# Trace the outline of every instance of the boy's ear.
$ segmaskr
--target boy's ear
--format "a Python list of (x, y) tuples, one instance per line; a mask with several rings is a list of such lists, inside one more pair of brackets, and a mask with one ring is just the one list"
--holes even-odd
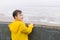
[(16, 18), (17, 18), (17, 16), (13, 17)]

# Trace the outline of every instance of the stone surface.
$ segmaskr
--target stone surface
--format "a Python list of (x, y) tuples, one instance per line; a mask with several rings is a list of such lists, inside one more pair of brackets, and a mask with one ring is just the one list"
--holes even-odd
[[(60, 29), (55, 29), (57, 28), (53, 29), (55, 28), (46, 28), (45, 26), (45, 28), (41, 26), (39, 28), (38, 26), (34, 28), (33, 31), (29, 36), (29, 40), (60, 40)], [(11, 40), (10, 31), (7, 24), (0, 24), (0, 40)]]

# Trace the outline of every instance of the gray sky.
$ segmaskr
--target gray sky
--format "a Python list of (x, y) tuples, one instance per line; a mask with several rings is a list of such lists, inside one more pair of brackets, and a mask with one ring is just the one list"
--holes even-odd
[[(28, 12), (28, 10), (33, 10), (33, 8), (35, 8), (38, 10), (42, 7), (57, 7), (55, 8), (60, 7), (60, 0), (0, 0), (0, 12), (9, 14), (13, 12), (12, 11), (16, 9), (20, 9)], [(39, 9), (36, 8), (38, 8), (39, 6)], [(29, 9), (30, 8), (32, 9)]]
[[(60, 18), (60, 0), (0, 0), (0, 14), (1, 17), (0, 18), (2, 18), (1, 20), (5, 21), (3, 20), (4, 18), (8, 18), (6, 19), (5, 20), (6, 21), (10, 21), (11, 20), (10, 16), (12, 15), (13, 10), (18, 9), (22, 10), (24, 15), (26, 19), (24, 20), (27, 20), (29, 16), (30, 17), (33, 16), (31, 17), (35, 16), (44, 18), (44, 17), (48, 19), (49, 18), (52, 18), (50, 17), (55, 18), (60, 20), (59, 16)], [(1, 15), (5, 15), (3, 17)], [(33, 14), (33, 15), (32, 16), (32, 14)], [(9, 20), (9, 18), (10, 18), (10, 19)], [(50, 20), (51, 19), (49, 19), (49, 20)], [(38, 20), (37, 19), (37, 21), (38, 21)], [(47, 17), (48, 17), (48, 18), (47, 18)]]
[[(29, 12), (27, 11), (31, 9), (27, 9), (29, 8), (33, 8), (31, 10), (33, 10), (34, 6), (38, 11), (40, 8), (41, 7), (60, 7), (60, 0), (0, 0), (0, 12), (9, 14), (13, 12), (12, 11), (16, 9), (19, 9)], [(40, 7), (39, 8), (39, 9), (36, 8)]]

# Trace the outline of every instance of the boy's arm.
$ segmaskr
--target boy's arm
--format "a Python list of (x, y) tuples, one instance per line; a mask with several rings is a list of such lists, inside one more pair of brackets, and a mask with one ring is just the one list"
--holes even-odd
[(34, 26), (33, 25), (33, 24), (28, 25), (28, 26), (27, 28), (25, 24), (21, 24), (23, 25), (19, 28), (21, 28), (21, 32), (23, 33), (30, 34), (31, 33)]
[(19, 26), (20, 25), (19, 22), (15, 22), (15, 23), (9, 25), (9, 28), (11, 32), (16, 33), (17, 33)]

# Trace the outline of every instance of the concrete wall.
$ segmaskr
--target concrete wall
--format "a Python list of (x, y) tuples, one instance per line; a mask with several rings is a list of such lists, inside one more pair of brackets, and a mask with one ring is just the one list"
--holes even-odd
[[(29, 40), (60, 40), (60, 29), (56, 28), (45, 28), (47, 27), (42, 25), (40, 26), (35, 26), (35, 29), (34, 27), (33, 31), (29, 36)], [(0, 40), (11, 40), (10, 32), (7, 24), (0, 24)]]
[(10, 40), (11, 38), (9, 29), (7, 24), (0, 24), (0, 40)]

